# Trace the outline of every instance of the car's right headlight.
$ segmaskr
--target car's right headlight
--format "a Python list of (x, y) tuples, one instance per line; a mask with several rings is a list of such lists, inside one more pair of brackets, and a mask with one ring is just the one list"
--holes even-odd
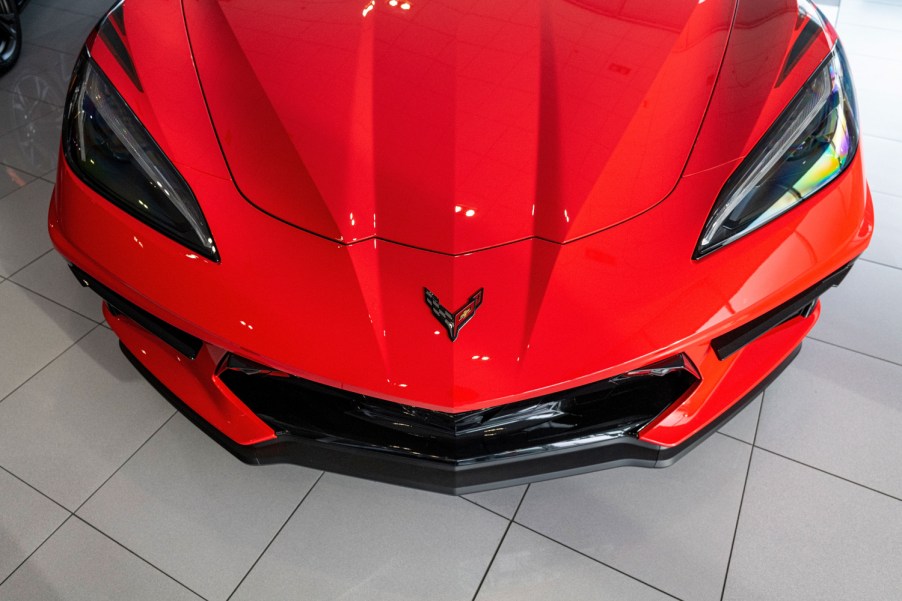
[(698, 242), (694, 258), (699, 258), (761, 227), (817, 192), (838, 176), (850, 164), (858, 145), (858, 128), (855, 101), (847, 63), (841, 47), (838, 42), (834, 49), (729, 179), (719, 195)]
[(85, 182), (113, 203), (167, 236), (211, 260), (218, 261), (218, 253), (211, 233), (199, 206), (188, 185), (91, 58), (85, 52), (79, 60), (69, 92), (63, 135), (63, 148), (68, 163)]

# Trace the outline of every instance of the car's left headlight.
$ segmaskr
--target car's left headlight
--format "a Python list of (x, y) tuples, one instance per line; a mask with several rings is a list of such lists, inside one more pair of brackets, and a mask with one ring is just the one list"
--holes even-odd
[(858, 128), (854, 96), (846, 59), (838, 42), (835, 48), (728, 180), (718, 197), (698, 242), (694, 257), (699, 258), (761, 227), (817, 192), (838, 176), (850, 164), (858, 145)]
[(218, 253), (211, 233), (199, 206), (188, 185), (108, 80), (88, 56), (83, 54), (76, 67), (67, 103), (62, 145), (68, 163), (82, 179), (110, 201), (165, 235), (214, 261), (218, 261)]

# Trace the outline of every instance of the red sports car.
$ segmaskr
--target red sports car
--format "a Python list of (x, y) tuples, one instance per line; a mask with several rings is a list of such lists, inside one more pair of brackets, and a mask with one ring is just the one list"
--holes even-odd
[(735, 414), (789, 363), (820, 313), (819, 295), (840, 282), (872, 237), (873, 210), (862, 166), (854, 95), (844, 54), (833, 28), (808, 0), (502, 0), (459, 2), (440, 0), (128, 0), (114, 8), (88, 39), (71, 83), (49, 223), (52, 239), (80, 281), (104, 298), (105, 316), (135, 366), (200, 427), (245, 462), (289, 462), (447, 493), (461, 493), (621, 465), (665, 466)]

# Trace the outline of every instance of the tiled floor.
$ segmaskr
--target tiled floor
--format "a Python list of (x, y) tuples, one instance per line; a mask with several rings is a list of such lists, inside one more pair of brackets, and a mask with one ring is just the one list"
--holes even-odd
[(902, 311), (902, 36), (902, 1), (843, 0), (824, 7), (844, 35), (859, 90), (868, 167), (878, 224), (874, 242), (845, 284), (825, 295), (823, 316), (797, 360), (758, 400), (680, 462), (665, 471), (624, 468), (456, 499), (289, 466), (248, 467), (238, 462), (181, 417), (146, 384), (121, 355), (93, 297), (77, 285), (51, 247), (45, 227), (65, 84), (82, 39), (109, 0), (31, 0), (23, 19), (29, 38), (20, 64), (0, 82), (0, 600), (193, 599), (251, 601), (274, 599), (446, 600), (659, 599), (902, 599)]

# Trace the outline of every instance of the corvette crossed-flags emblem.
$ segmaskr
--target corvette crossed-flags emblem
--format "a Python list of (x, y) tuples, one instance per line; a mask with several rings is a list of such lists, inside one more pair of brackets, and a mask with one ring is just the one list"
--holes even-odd
[(483, 289), (481, 288), (470, 297), (465, 305), (453, 313), (441, 305), (437, 296), (427, 288), (424, 288), (426, 303), (437, 320), (443, 325), (447, 332), (451, 341), (455, 341), (462, 327), (470, 321), (483, 300)]

